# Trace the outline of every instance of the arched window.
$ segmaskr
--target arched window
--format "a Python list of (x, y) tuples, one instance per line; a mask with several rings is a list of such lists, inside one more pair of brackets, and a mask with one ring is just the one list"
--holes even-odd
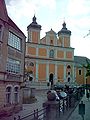
[(54, 58), (54, 50), (50, 50), (49, 55), (50, 58)]
[(67, 67), (69, 70), (71, 68), (69, 64)]
[(11, 103), (11, 94), (12, 90), (11, 86), (8, 86), (6, 89), (6, 103), (9, 104)]
[(18, 103), (19, 101), (19, 87), (15, 87), (14, 90), (14, 103)]

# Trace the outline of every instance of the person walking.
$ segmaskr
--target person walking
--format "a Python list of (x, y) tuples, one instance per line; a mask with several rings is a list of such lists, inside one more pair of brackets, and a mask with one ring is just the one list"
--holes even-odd
[(86, 96), (89, 101), (90, 94), (89, 96), (89, 91), (87, 89)]

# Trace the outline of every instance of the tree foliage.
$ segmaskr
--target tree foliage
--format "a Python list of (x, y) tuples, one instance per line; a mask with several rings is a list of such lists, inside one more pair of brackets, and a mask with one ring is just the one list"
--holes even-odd
[(85, 67), (87, 71), (86, 72), (86, 77), (90, 76), (90, 61), (89, 63), (88, 59), (86, 59), (86, 63), (88, 64), (83, 66)]

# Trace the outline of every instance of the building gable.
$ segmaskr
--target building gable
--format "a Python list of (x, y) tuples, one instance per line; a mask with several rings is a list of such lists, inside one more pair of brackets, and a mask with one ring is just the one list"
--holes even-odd
[(6, 8), (5, 1), (4, 0), (0, 0), (0, 19), (3, 19), (4, 21), (8, 21), (8, 16)]

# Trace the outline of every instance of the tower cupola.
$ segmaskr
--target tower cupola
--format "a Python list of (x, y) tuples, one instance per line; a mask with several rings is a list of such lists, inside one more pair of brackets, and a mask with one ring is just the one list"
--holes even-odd
[(39, 30), (41, 30), (41, 25), (39, 25), (36, 21), (36, 19), (35, 14), (33, 18), (32, 17), (32, 22), (27, 28), (27, 30), (31, 28)]
[(70, 36), (71, 35), (71, 31), (66, 28), (66, 23), (65, 22), (61, 25), (63, 26), (61, 30), (58, 32), (58, 36), (62, 34), (69, 35)]

